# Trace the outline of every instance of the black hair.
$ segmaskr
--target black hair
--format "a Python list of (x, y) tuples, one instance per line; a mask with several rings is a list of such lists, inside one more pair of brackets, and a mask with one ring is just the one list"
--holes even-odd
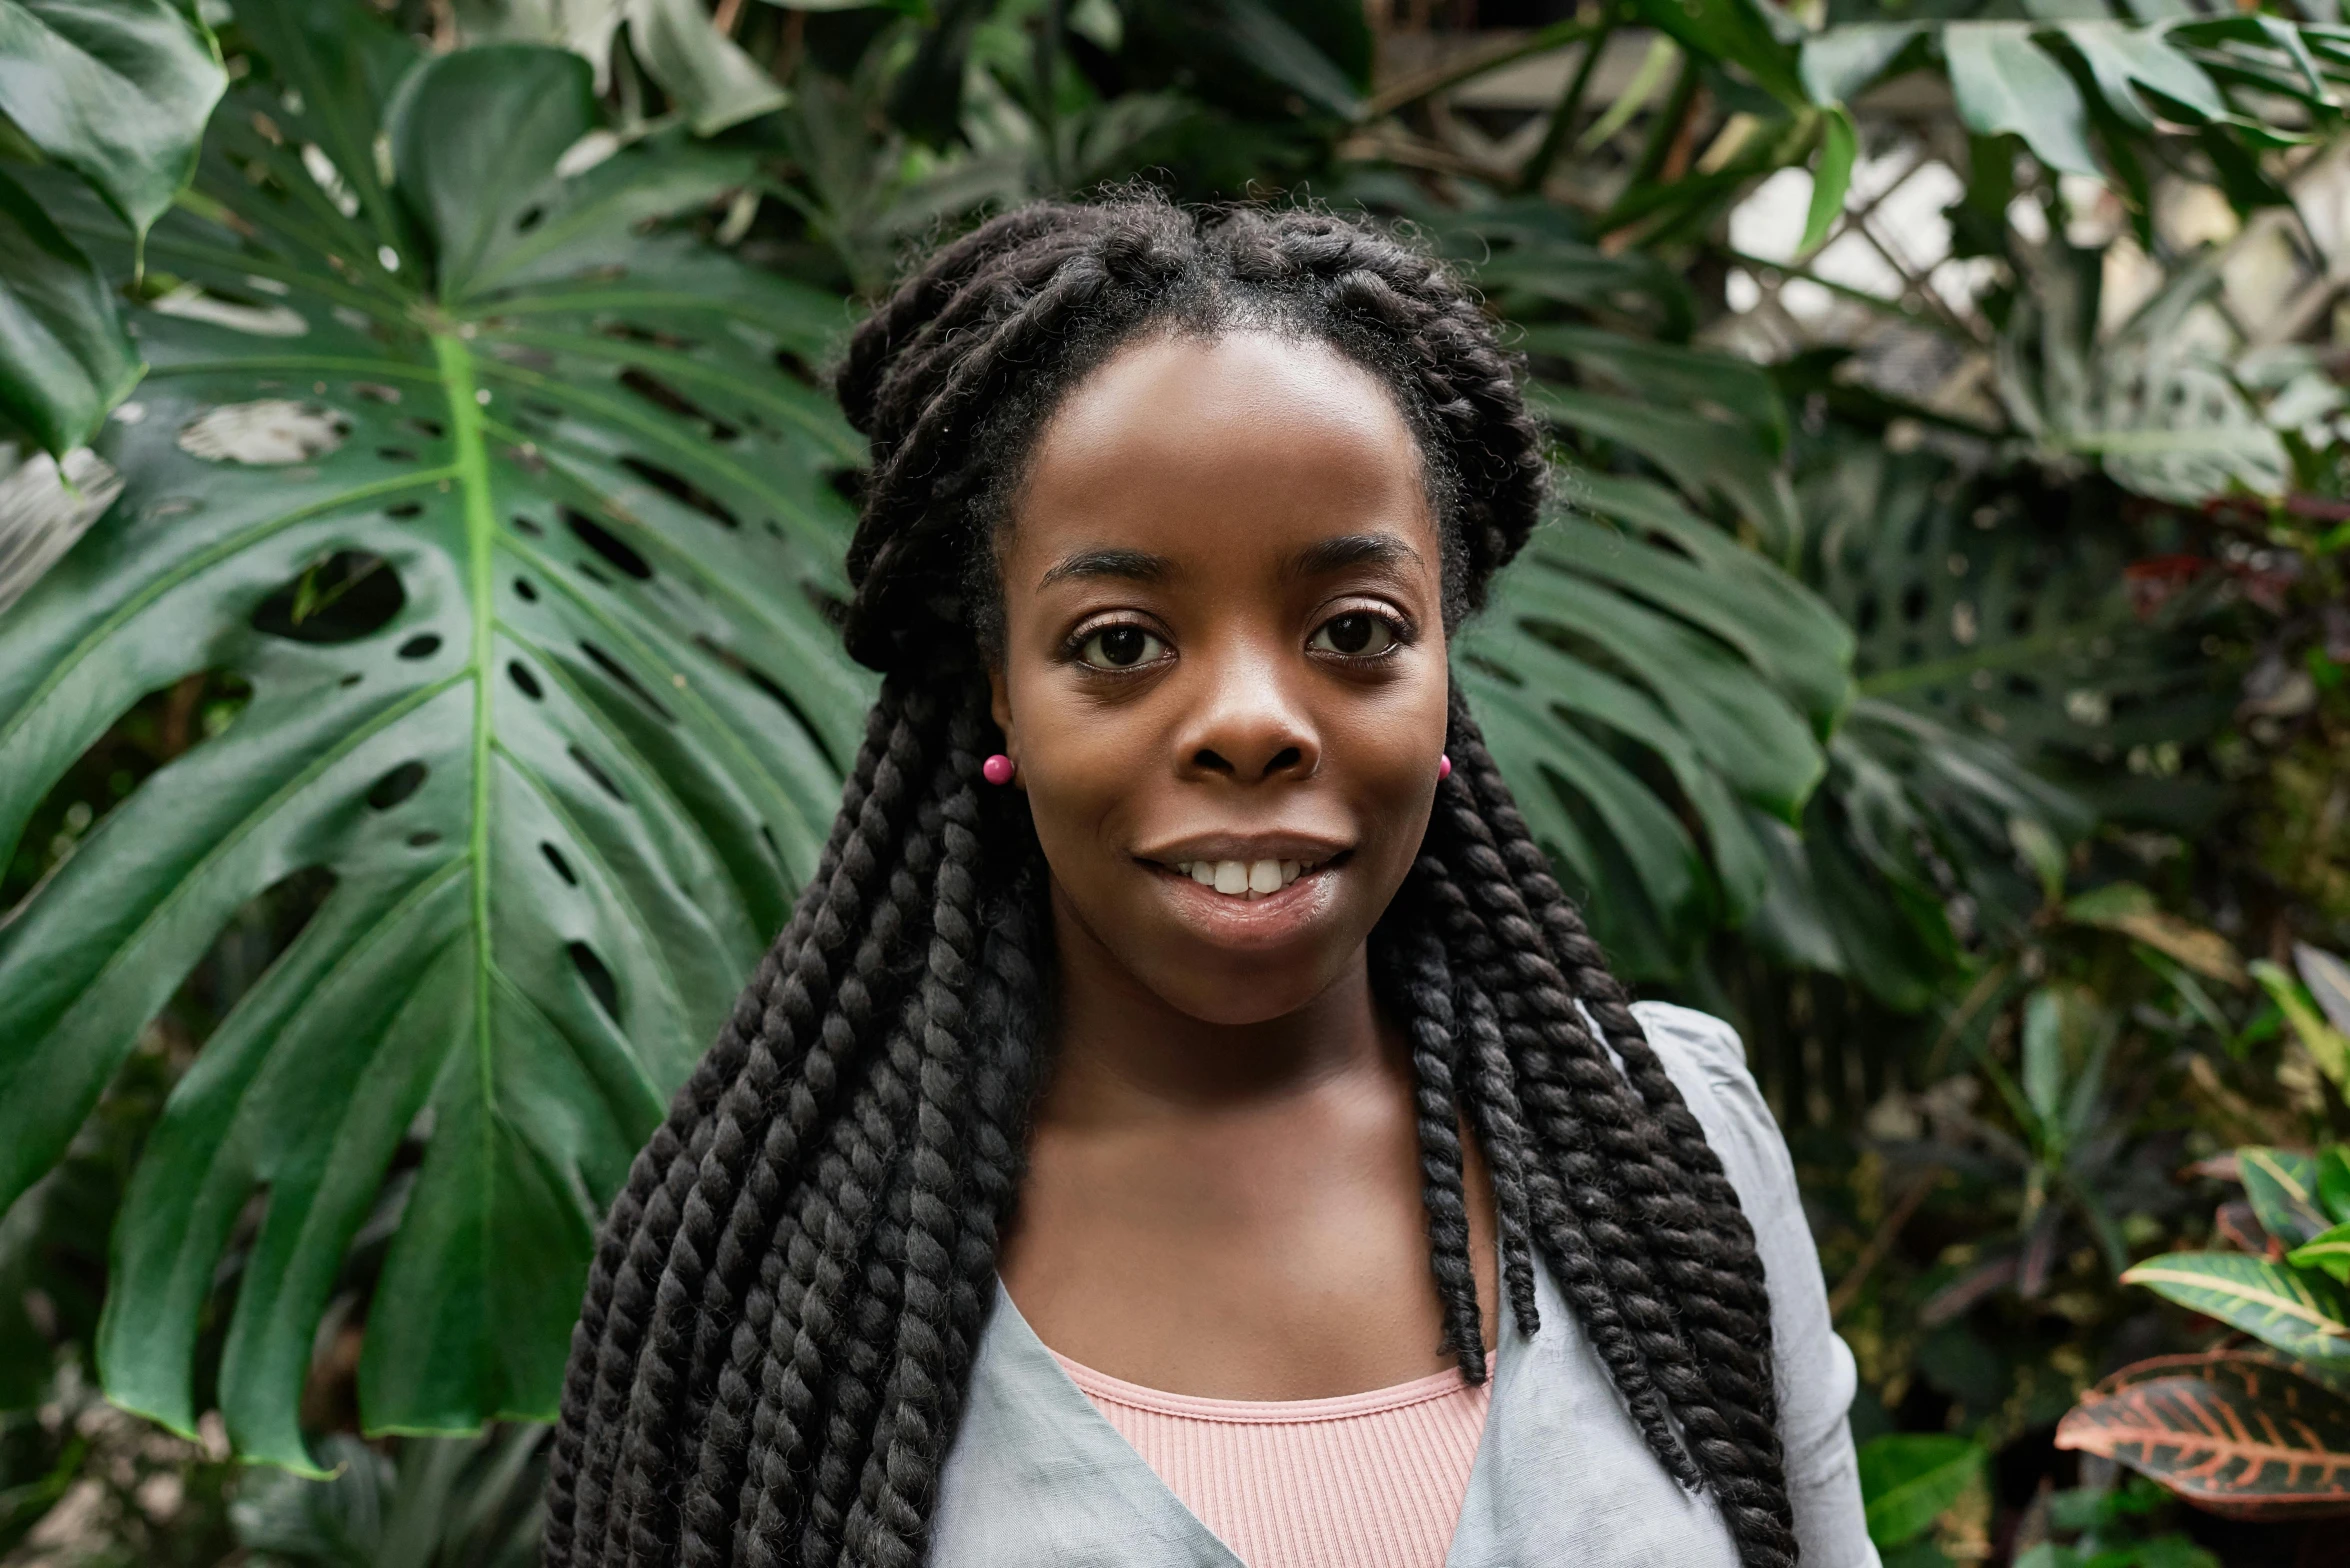
[[(908, 1568), (924, 1559), (932, 1504), (993, 1289), (997, 1242), (1020, 1189), (1032, 1105), (1049, 1069), (1053, 957), (1044, 865), (1022, 795), (979, 787), (979, 762), (1000, 743), (989, 713), (984, 640), (993, 532), (1029, 447), (1060, 396), (1108, 353), (1147, 332), (1263, 325), (1320, 338), (1379, 375), (1417, 434), (1448, 539), (1448, 599), (1470, 611), (1537, 522), (1546, 469), (1542, 439), (1478, 298), (1436, 259), (1368, 225), (1304, 209), (1183, 209), (1145, 192), (1085, 204), (1039, 203), (996, 218), (936, 253), (856, 331), (836, 384), (845, 412), (872, 443), (874, 470), (849, 558), (848, 650), (885, 676), (816, 876), (617, 1198), (601, 1233), (571, 1354), (551, 1468), (548, 1568)], [(1410, 1040), (1434, 1286), (1463, 1376), (1485, 1376), (1463, 1184), (1462, 1127), (1484, 1153), (1497, 1194), (1508, 1310), (1535, 1332), (1534, 1260), (1550, 1269), (1654, 1455), (1682, 1484), (1712, 1493), (1747, 1568), (1790, 1568), (1797, 1559), (1777, 1428), (1764, 1274), (1736, 1194), (1527, 827), (1456, 688), (1446, 748), (1453, 761), (1413, 870), (1374, 934), (1382, 1003)]]

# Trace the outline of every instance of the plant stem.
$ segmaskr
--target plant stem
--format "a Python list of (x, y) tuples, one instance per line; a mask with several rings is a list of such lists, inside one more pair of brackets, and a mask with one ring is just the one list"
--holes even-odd
[(1372, 95), (1363, 105), (1362, 119), (1377, 119), (1420, 100), (1448, 90), (1505, 65), (1565, 47), (1613, 28), (1614, 21), (1587, 22), (1579, 20), (1552, 24), (1521, 40), (1493, 50), (1407, 79)]
[(1542, 141), (1520, 169), (1516, 183), (1519, 190), (1531, 193), (1540, 189), (1570, 138), (1598, 63), (1616, 28), (1612, 22), (1602, 26), (1587, 46), (1585, 54), (1553, 111)]

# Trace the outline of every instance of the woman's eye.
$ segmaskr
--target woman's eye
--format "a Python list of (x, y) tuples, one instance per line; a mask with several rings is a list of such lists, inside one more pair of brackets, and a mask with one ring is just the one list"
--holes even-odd
[(1375, 657), (1389, 652), (1399, 640), (1393, 625), (1383, 617), (1365, 612), (1350, 612), (1332, 618), (1317, 629), (1309, 643), (1311, 649), (1353, 657)]
[(1156, 661), (1167, 652), (1163, 640), (1138, 626), (1128, 625), (1113, 625), (1092, 633), (1079, 645), (1078, 658), (1082, 663), (1098, 669), (1125, 670)]

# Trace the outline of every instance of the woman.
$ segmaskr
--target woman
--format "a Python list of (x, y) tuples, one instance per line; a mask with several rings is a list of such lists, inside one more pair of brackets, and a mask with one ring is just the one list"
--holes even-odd
[(1443, 1564), (1871, 1565), (1845, 1423), (1853, 1363), (1833, 1334), (1786, 1152), (1725, 1027), (1679, 1008), (1631, 1008), (1526, 828), (1447, 673), (1446, 642), (1537, 522), (1545, 457), (1491, 323), (1441, 265), (1369, 229), (1308, 211), (1192, 211), (1134, 196), (1014, 211), (942, 250), (856, 333), (837, 390), (875, 458), (850, 564), (849, 651), (886, 677), (817, 877), (609, 1216), (576, 1334), (555, 1458), (547, 1561), (565, 1565)]

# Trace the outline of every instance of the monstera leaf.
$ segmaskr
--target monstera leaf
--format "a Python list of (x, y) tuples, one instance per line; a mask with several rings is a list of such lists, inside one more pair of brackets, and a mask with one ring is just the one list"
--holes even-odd
[[(245, 683), (251, 699), (229, 728), (143, 782), (0, 927), (0, 1205), (53, 1163), (140, 1033), (241, 905), (293, 882), (324, 893), (305, 927), (213, 1033), (146, 1147), (118, 1226), (99, 1361), (110, 1396), (179, 1429), (196, 1415), (190, 1353), (224, 1247), (243, 1256), (216, 1389), (239, 1449), (292, 1467), (306, 1464), (296, 1405), (340, 1260), (396, 1161), (407, 1191), (374, 1298), (358, 1385), (370, 1431), (439, 1432), (552, 1409), (596, 1219), (810, 868), (868, 697), (824, 620), (851, 514), (826, 477), (862, 452), (827, 400), (787, 368), (821, 353), (844, 308), (647, 223), (720, 196), (746, 169), (657, 139), (576, 170), (597, 115), (585, 62), (555, 49), (498, 45), (424, 60), (362, 7), (246, 0), (237, 11), (254, 63), (212, 128), (195, 197), (147, 242), (163, 306), (133, 320), (153, 379), (104, 437), (123, 497), (0, 626), (0, 853), (73, 759), (139, 696), (204, 670)], [(54, 197), (82, 246), (127, 272), (131, 236), (100, 207)]]
[(1778, 838), (1771, 910), (1753, 929), (1774, 957), (1848, 976), (1898, 1008), (1926, 1006), (1970, 935), (2003, 942), (2021, 931), (2062, 875), (2061, 852), (2106, 816), (2191, 832), (2218, 801), (2187, 781), (2113, 768), (2098, 760), (2193, 741), (2226, 720), (2234, 699), (2225, 673), (2196, 649), (2193, 594), (2149, 618), (2134, 613), (2124, 583), (2133, 548), (2117, 531), (2069, 525), (2064, 492), (2040, 489), (2025, 475), (1986, 482), (1931, 451), (1891, 454), (1879, 441), (1828, 441), (1798, 487), (1802, 513), (1814, 536), (1806, 576), (1855, 630), (1859, 701), (1830, 746), (1830, 773), (1808, 808), (1802, 844)]
[(2260, 1521), (2350, 1516), (2350, 1399), (2301, 1375), (2301, 1369), (2258, 1354), (2223, 1351), (2156, 1358), (2132, 1365), (2097, 1384), (2058, 1424), (2056, 1446), (2102, 1455), (2142, 1472), (2199, 1508), (2229, 1517)]
[(1457, 666), (1500, 763), (1509, 772), (1538, 836), (1587, 893), (1590, 913), (1614, 955), (1637, 973), (1673, 972), (1692, 941), (1717, 919), (1743, 922), (1762, 905), (1770, 872), (1762, 835), (1795, 819), (1825, 767), (1819, 736), (1835, 724), (1849, 696), (1849, 632), (1819, 600), (1770, 563), (1683, 507), (1670, 491), (1648, 481), (1569, 473), (1561, 486), (1581, 512), (1547, 522), (1459, 644)]

